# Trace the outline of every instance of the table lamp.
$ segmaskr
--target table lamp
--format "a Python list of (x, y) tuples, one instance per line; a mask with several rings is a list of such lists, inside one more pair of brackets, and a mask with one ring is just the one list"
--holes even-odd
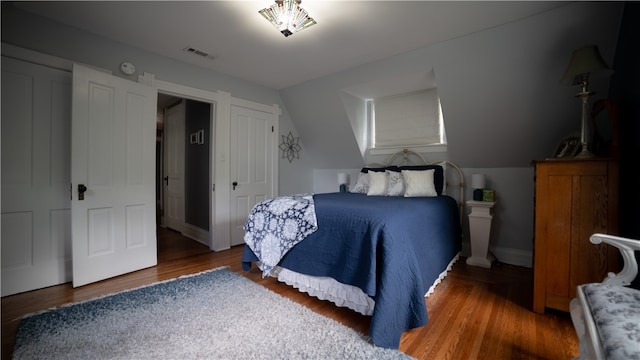
[(570, 85), (580, 85), (581, 91), (574, 96), (581, 98), (582, 102), (581, 131), (580, 139), (582, 148), (575, 158), (587, 158), (595, 156), (588, 149), (588, 121), (589, 114), (588, 97), (596, 93), (588, 91), (589, 78), (601, 77), (611, 75), (613, 72), (604, 61), (596, 45), (587, 45), (573, 51), (569, 64), (560, 82)]

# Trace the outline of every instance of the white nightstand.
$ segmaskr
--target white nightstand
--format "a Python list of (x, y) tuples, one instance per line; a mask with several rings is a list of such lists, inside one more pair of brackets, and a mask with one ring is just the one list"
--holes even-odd
[(472, 209), (468, 215), (469, 221), (471, 251), (471, 257), (467, 258), (466, 263), (470, 265), (490, 268), (492, 262), (495, 258), (488, 251), (490, 236), (491, 222), (493, 217), (491, 210), (496, 202), (470, 201), (465, 202)]

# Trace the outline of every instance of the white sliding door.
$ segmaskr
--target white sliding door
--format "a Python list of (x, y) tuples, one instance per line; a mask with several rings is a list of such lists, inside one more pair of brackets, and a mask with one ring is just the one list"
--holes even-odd
[(9, 58), (2, 56), (2, 71), (2, 150), (1, 168), (2, 174), (1, 246), (2, 258), (2, 296), (8, 295), (63, 283), (71, 280), (71, 240), (70, 217), (70, 170), (69, 166), (70, 148), (71, 78), (70, 72)]

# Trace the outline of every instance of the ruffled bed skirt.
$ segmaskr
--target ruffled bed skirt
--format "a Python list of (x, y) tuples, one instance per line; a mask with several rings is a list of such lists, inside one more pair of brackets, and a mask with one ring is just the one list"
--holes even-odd
[[(341, 307), (346, 307), (364, 315), (372, 316), (375, 304), (374, 299), (367, 295), (359, 288), (351, 285), (343, 284), (330, 277), (321, 277), (311, 276), (299, 273), (277, 266), (271, 271), (270, 276), (275, 277), (280, 281), (299, 290), (322, 300), (328, 300)], [(459, 258), (458, 253), (450, 262), (446, 268), (434, 281), (429, 288), (425, 295), (427, 297), (434, 292), (436, 287), (446, 276), (451, 269), (453, 265)], [(258, 263), (259, 268), (262, 264)]]
[(328, 300), (341, 307), (346, 307), (364, 315), (372, 315), (375, 304), (374, 300), (363, 292), (360, 288), (354, 286), (341, 283), (334, 279), (329, 277), (318, 277), (301, 274), (284, 268), (278, 267), (276, 274), (278, 281), (283, 282), (299, 290), (322, 300)]

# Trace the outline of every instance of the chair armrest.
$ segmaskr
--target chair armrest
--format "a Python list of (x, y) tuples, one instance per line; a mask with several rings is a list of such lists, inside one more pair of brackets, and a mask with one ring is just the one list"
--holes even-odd
[(638, 274), (638, 265), (635, 256), (634, 251), (640, 251), (640, 240), (626, 238), (610, 235), (597, 233), (590, 236), (590, 242), (594, 244), (599, 244), (603, 242), (615, 247), (619, 250), (623, 258), (623, 269), (618, 273), (608, 273), (607, 277), (601, 282), (613, 285), (629, 286)]

